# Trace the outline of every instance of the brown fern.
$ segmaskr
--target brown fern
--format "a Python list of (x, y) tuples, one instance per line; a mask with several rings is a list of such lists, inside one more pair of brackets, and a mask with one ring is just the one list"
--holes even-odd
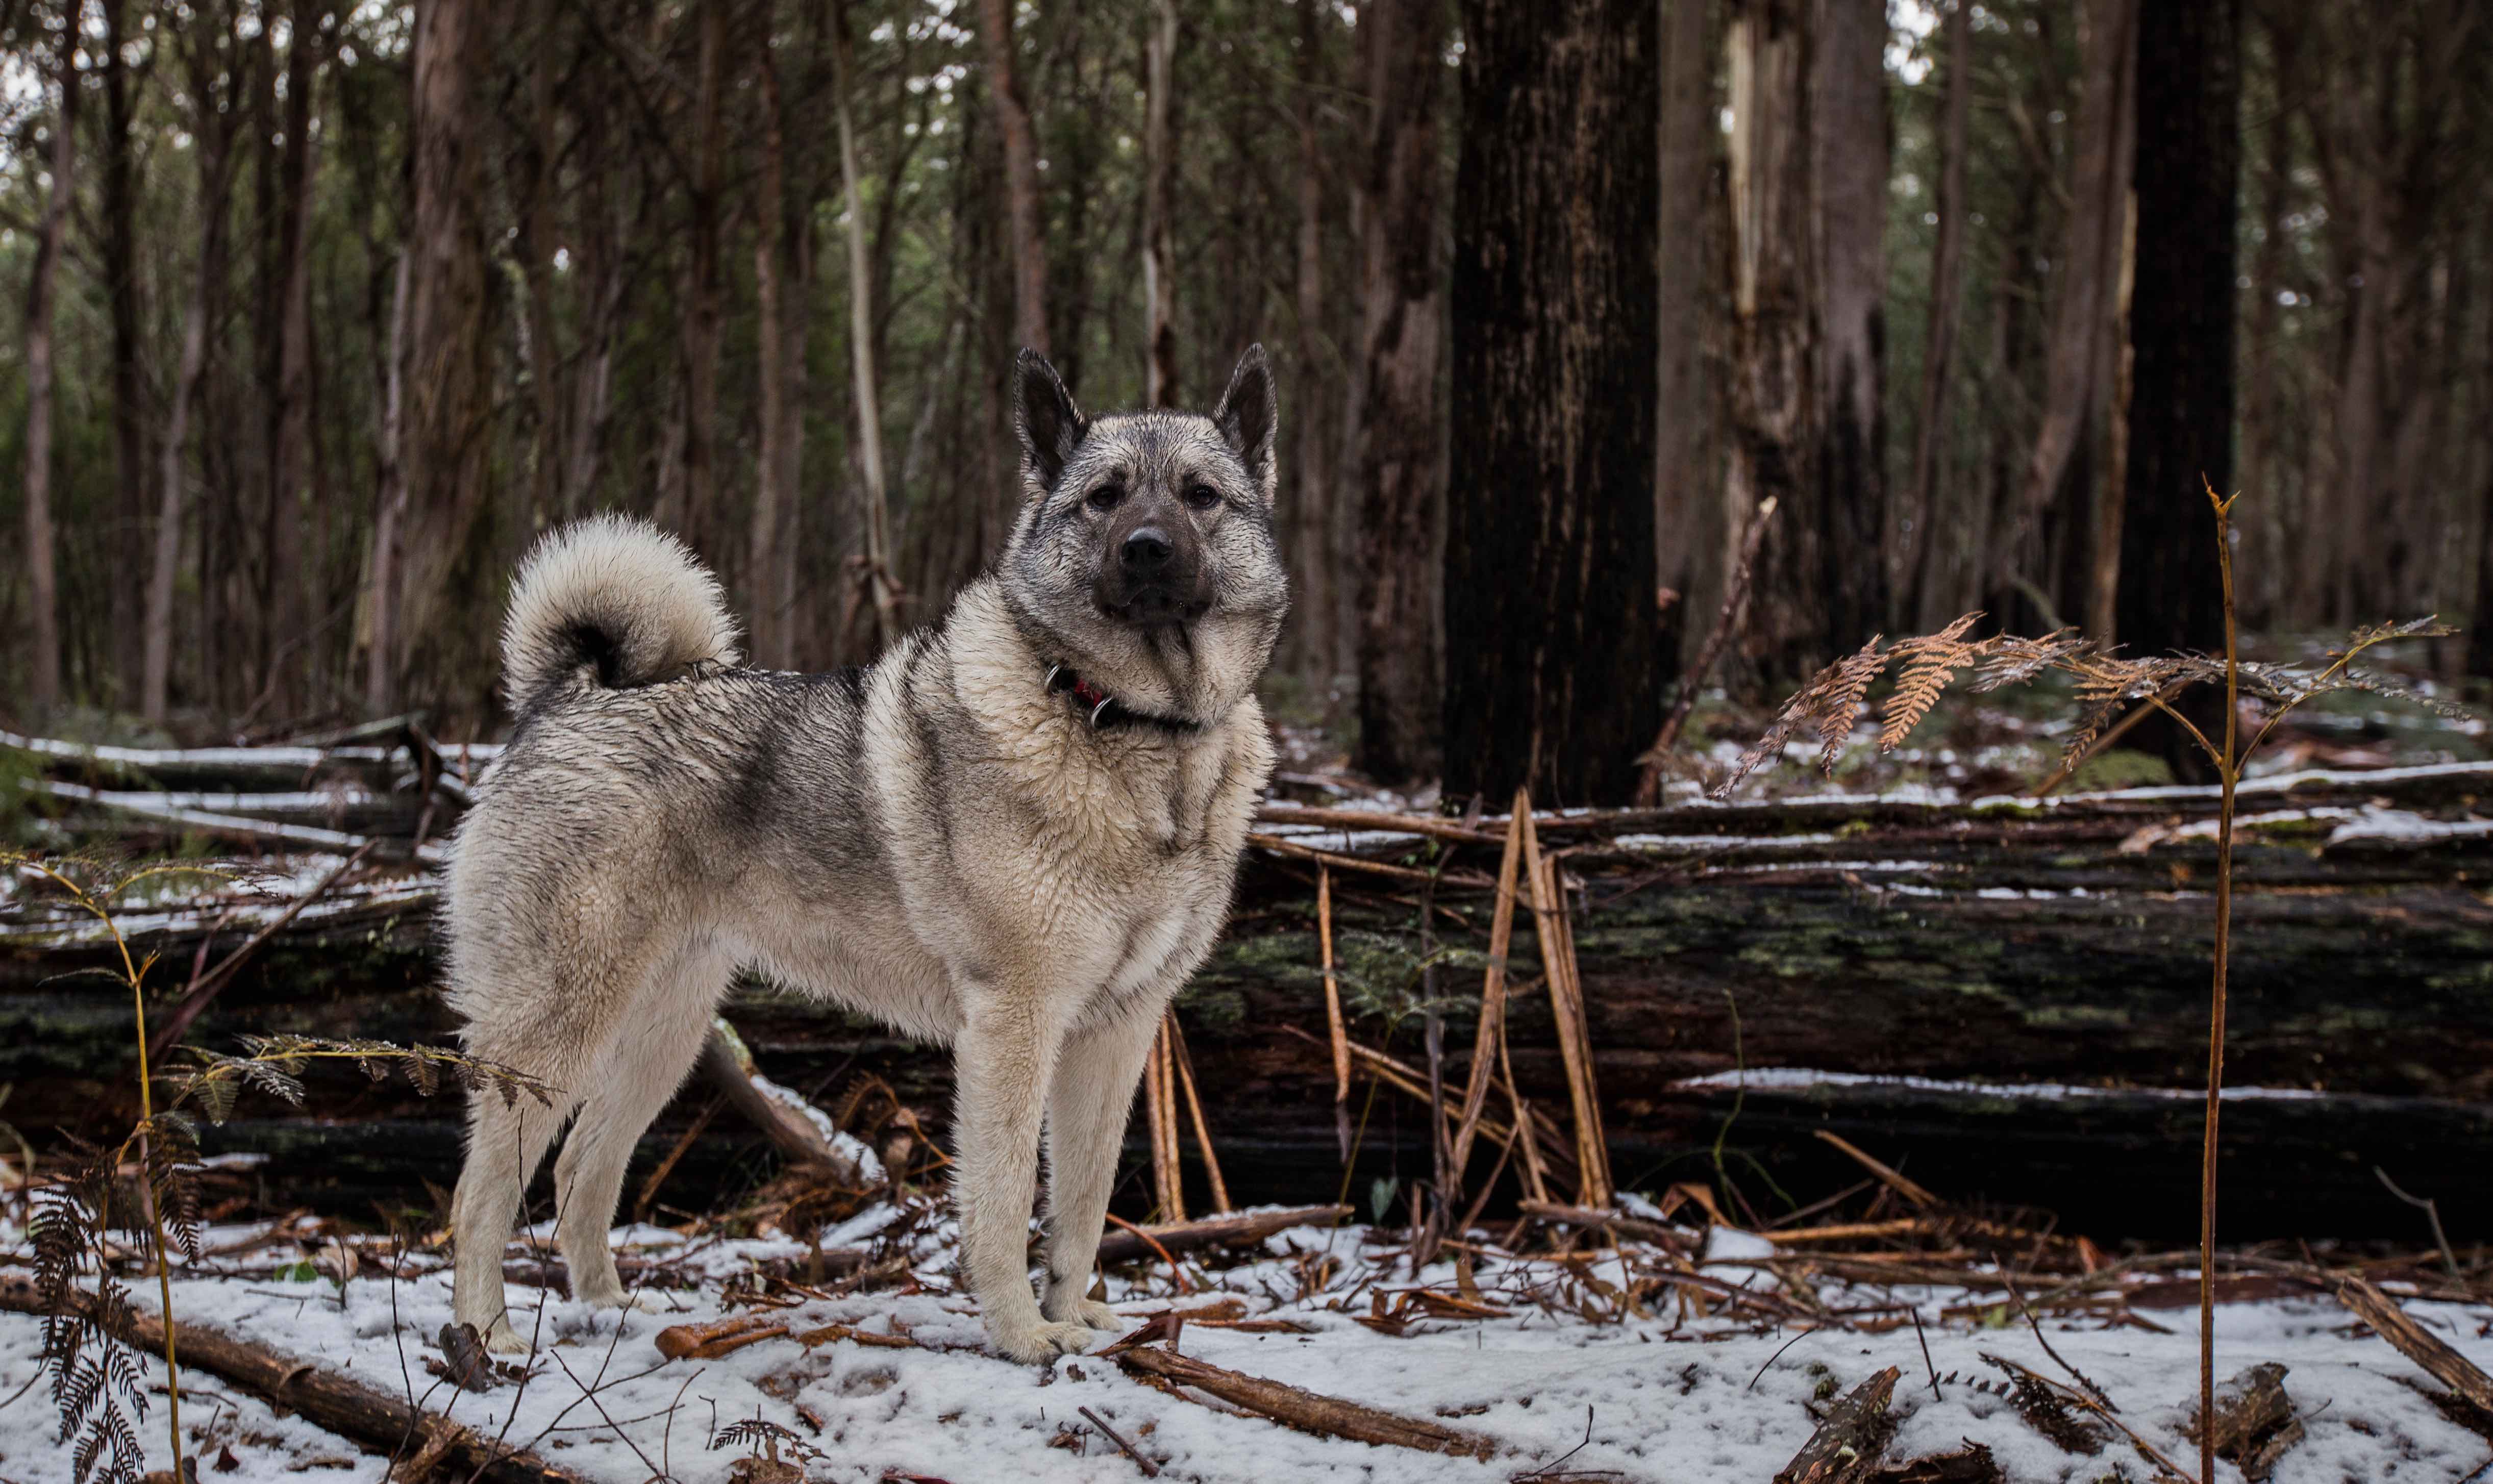
[(1868, 688), (1884, 669), (1888, 657), (1880, 652), (1881, 636), (1875, 635), (1856, 653), (1835, 666), (1829, 695), (1818, 710), (1819, 764), (1822, 770), (1831, 775), (1859, 719)]
[(1892, 751), (1914, 728), (1941, 696), (1957, 670), (1974, 663), (1983, 651), (1980, 643), (1965, 641), (1964, 636), (1982, 615), (1977, 611), (1966, 613), (1937, 634), (1907, 638), (1894, 646), (1890, 657), (1901, 663), (1897, 681), (1884, 705), (1878, 746), (1882, 753)]

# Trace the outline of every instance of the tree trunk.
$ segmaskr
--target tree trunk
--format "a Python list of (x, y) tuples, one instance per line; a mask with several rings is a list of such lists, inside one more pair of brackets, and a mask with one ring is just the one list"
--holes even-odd
[[(1776, 498), (1781, 514), (1755, 569), (1758, 600), (1740, 653), (1767, 682), (1787, 681), (1815, 668), (1834, 627), (1824, 586), (1827, 565), (1845, 555), (1824, 550), (1818, 496), (1823, 416), (1819, 399), (1817, 296), (1812, 232), (1809, 0), (1730, 0), (1726, 40), (1731, 122), (1727, 143), (1732, 248), (1730, 429), (1722, 508), (1727, 529), (1741, 530), (1761, 499)], [(1877, 561), (1876, 548), (1848, 554), (1852, 561)]]
[[(140, 184), (135, 180), (130, 137), (134, 103), (130, 70), (124, 60), (126, 0), (104, 0), (100, 7), (105, 27), (103, 79), (105, 108), (103, 185), (103, 260), (111, 329), (111, 405), (115, 496), (111, 506), (120, 536), (112, 544), (114, 561), (126, 572), (139, 571), (149, 552), (146, 528), (147, 484), (139, 341), (142, 326), (136, 248), (135, 205)], [(127, 705), (131, 684), (143, 670), (143, 633), (126, 622), (115, 622), (113, 632), (111, 677), (113, 689)]]
[(1298, 582), (1293, 643), (1299, 668), (1313, 681), (1318, 697), (1327, 695), (1337, 670), (1338, 636), (1336, 579), (1342, 556), (1328, 538), (1332, 530), (1327, 400), (1315, 395), (1323, 380), (1326, 304), (1324, 270), (1324, 152), (1318, 123), (1318, 91), (1329, 82), (1324, 61), (1325, 30), (1316, 4), (1295, 6), (1296, 25), (1294, 121), (1297, 129), (1296, 343), (1297, 378), (1290, 419), (1297, 431), (1296, 487), (1285, 493), (1292, 569)]
[[(2131, 348), (2134, 355), (2118, 630), (2127, 647), (2144, 654), (2184, 648), (2212, 653), (2223, 643), (2218, 556), (2206, 489), (2231, 493), (2235, 374), (2236, 251), (2239, 75), (2238, 0), (2174, 0), (2142, 7), (2138, 27), (2137, 75), (2140, 116), (2155, 125), (2139, 131), (2136, 163), (2137, 223)], [(2159, 718), (2162, 749), (2184, 778), (2204, 777), (2204, 767), (2178, 729)], [(2221, 702), (2200, 710), (2203, 728), (2220, 719)]]
[(750, 646), (754, 665), (782, 669), (793, 667), (794, 534), (797, 462), (795, 441), (801, 430), (801, 407), (790, 396), (791, 349), (801, 364), (805, 316), (801, 294), (790, 312), (787, 241), (791, 235), (786, 196), (783, 100), (773, 53), (775, 42), (766, 29), (756, 53), (763, 93), (762, 170), (756, 210), (755, 272), (757, 290), (756, 347), (759, 388), (759, 445), (747, 563), (751, 588)]
[(1143, 156), (1144, 225), (1144, 296), (1147, 304), (1145, 406), (1171, 407), (1178, 403), (1178, 363), (1175, 319), (1176, 268), (1172, 226), (1177, 172), (1173, 122), (1175, 55), (1178, 37), (1178, 19), (1174, 0), (1153, 0), (1146, 45), (1146, 114)]
[(1927, 632), (1945, 620), (1929, 601), (1929, 561), (1937, 508), (1937, 490), (1962, 297), (1972, 72), (1972, 0), (1954, 0), (1947, 22), (1945, 100), (1936, 206), (1938, 223), (1931, 275), (1931, 294), (1911, 489), (1904, 516), (1910, 528), (1905, 544), (1907, 555), (1899, 598), (1915, 632)]
[(315, 164), (311, 137), (312, 102), (326, 36), (325, 18), (300, 0), (289, 11), (283, 154), (281, 159), (275, 314), (276, 349), (275, 401), (268, 411), (271, 434), (262, 534), (274, 628), (263, 685), (283, 715), (293, 715), (315, 690), (310, 682), (315, 658), (308, 638), (319, 614), (314, 599), (322, 579), (325, 554), (309, 542), (306, 478), (310, 440), (310, 241)]
[(842, 174), (846, 198), (846, 227), (852, 317), (854, 399), (859, 432), (859, 464), (863, 476), (865, 580), (877, 619), (879, 646), (887, 646), (901, 635), (897, 590), (888, 565), (891, 548), (873, 340), (872, 281), (865, 239), (852, 115), (852, 94), (855, 73), (847, 2), (839, 0), (834, 36), (834, 95)]
[(685, 267), (680, 333), (684, 401), (675, 507), (668, 513), (678, 534), (697, 551), (716, 565), (718, 391), (723, 312), (722, 274), (725, 74), (730, 5), (713, 4), (701, 7), (693, 174), (690, 188), (689, 256)]
[(1714, 61), (1708, 23), (1709, 0), (1670, 0), (1663, 54), (1658, 192), (1662, 212), (1677, 224), (1660, 234), (1658, 336), (1660, 360), (1655, 441), (1658, 582), (1676, 591), (1680, 612), (1712, 613), (1718, 605), (1721, 556), (1706, 534), (1720, 528), (1720, 519), (1712, 519), (1714, 406), (1704, 373), (1708, 312), (1717, 293), (1709, 251), (1713, 163), (1721, 129), (1713, 84)]
[(394, 567), (395, 610), (382, 619), (393, 637), (403, 683), (398, 700), (432, 711), (436, 727), (481, 718), (488, 709), (496, 625), (489, 620), (502, 575), (484, 430), (490, 408), (489, 282), (481, 208), (483, 193), (474, 80), (482, 74), (491, 18), (475, 0), (428, 0), (415, 11), (412, 104), (413, 205), (409, 237), (409, 296), (401, 455), (406, 492)]
[(1014, 0), (980, 0), (979, 17), (989, 76), (989, 89), (1003, 146), (1013, 265), (1014, 333), (1021, 346), (1049, 355), (1046, 312), (1046, 243), (1032, 116), (1020, 84), (1012, 19)]
[(2014, 496), (2007, 531), (1997, 549), (1997, 580), (2018, 579), (2031, 534), (2059, 493), (2070, 464), (2110, 378), (2108, 323), (2120, 263), (2137, 112), (2137, 54), (2138, 0), (2088, 0), (2085, 76), (2066, 229), (2057, 258), (2061, 266), (2045, 356), (2045, 386), (2040, 425)]
[(1825, 418), (1818, 529), (1826, 549), (1825, 582), (1829, 627), (1817, 640), (1827, 654), (1846, 651), (1888, 624), (1904, 549), (1890, 523), (1885, 486), (1886, 436), (1883, 392), (1885, 262), (1883, 249), (1890, 156), (1884, 57), (1889, 33), (1884, 6), (1872, 0), (1813, 0), (1815, 36), (1810, 60), (1812, 237), (1819, 294), (1820, 404)]
[(1362, 410), (1358, 430), (1358, 591), (1359, 767), (1383, 783), (1408, 784), (1434, 776), (1440, 764), (1439, 700), (1443, 677), (1437, 562), (1444, 530), (1443, 424), (1438, 394), (1445, 299), (1437, 248), (1443, 188), (1439, 126), (1447, 21), (1444, 0), (1376, 0), (1361, 14), (1371, 118), (1362, 187), (1367, 206), (1362, 235)]
[(192, 126), (198, 171), (200, 240), (197, 275), (185, 314), (179, 365), (172, 384), (158, 481), (158, 508), (145, 608), (140, 710), (145, 720), (161, 723), (168, 708), (176, 581), (188, 501), (185, 468), (191, 416), (205, 370), (209, 327), (222, 293), (226, 265), (226, 223), (233, 134), (229, 110), (219, 106), (217, 74), (223, 57), (195, 35), (188, 43), (200, 48), (187, 59), (195, 110)]
[(376, 475), (376, 505), (367, 563), (366, 626), (368, 632), (365, 708), (374, 717), (394, 713), (399, 690), (399, 668), (393, 659), (400, 651), (397, 629), (404, 584), (403, 535), (409, 496), (405, 391), (413, 256), (402, 249), (394, 279)]
[(553, 519), (559, 500), (568, 444), (562, 425), (564, 399), (556, 371), (562, 360), (556, 345), (554, 304), (554, 260), (557, 248), (554, 210), (558, 189), (553, 154), (559, 143), (555, 100), (557, 0), (536, 0), (534, 8), (534, 51), (529, 74), (530, 125), (520, 143), (518, 214), (520, 219), (526, 296), (526, 362), (533, 416), (528, 450), (528, 528), (541, 529)]
[(79, 85), (75, 55), (79, 28), (75, 15), (63, 16), (54, 77), (60, 101), (51, 124), (51, 179), (34, 260), (29, 270), (24, 354), (27, 402), (23, 484), (23, 505), (29, 594), (28, 637), (31, 649), (27, 697), (32, 713), (46, 716), (60, 704), (62, 682), (54, 525), (51, 507), (52, 415), (54, 395), (53, 299), (73, 192), (75, 118)]
[(1660, 686), (1669, 667), (1658, 639), (1651, 476), (1656, 386), (1659, 106), (1656, 10), (1633, 0), (1572, 0), (1553, 8), (1517, 0), (1466, 0), (1463, 126), (1454, 275), (1453, 473), (1445, 580), (1447, 647), (1464, 661), (1447, 668), (1445, 795), (1505, 798), (1524, 785), (1541, 800), (1569, 804), (1625, 802), (1637, 787), (1637, 757), (1660, 722)]

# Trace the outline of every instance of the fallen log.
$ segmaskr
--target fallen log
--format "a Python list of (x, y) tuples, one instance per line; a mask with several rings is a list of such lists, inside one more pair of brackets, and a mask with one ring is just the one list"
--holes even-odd
[(1145, 1345), (1115, 1353), (1116, 1364), (1131, 1373), (1181, 1387), (1189, 1387), (1303, 1432), (1378, 1445), (1396, 1446), (1430, 1453), (1486, 1460), (1497, 1451), (1494, 1440), (1422, 1419), (1408, 1418), (1342, 1399), (1326, 1396), (1284, 1383), (1231, 1371), (1169, 1350)]
[(1345, 1205), (1317, 1205), (1248, 1211), (1175, 1225), (1144, 1228), (1136, 1232), (1111, 1231), (1103, 1234), (1096, 1255), (1102, 1262), (1127, 1261), (1215, 1246), (1242, 1246), (1259, 1242), (1278, 1232), (1307, 1225), (1331, 1225), (1350, 1217), (1353, 1208)]
[(1539, 1220), (1610, 1232), (1616, 1235), (1684, 1253), (1694, 1252), (1697, 1243), (1688, 1235), (1663, 1223), (1639, 1219), (1609, 1211), (1526, 1200), (1517, 1202), (1518, 1210)]
[[(176, 1321), (179, 1364), (212, 1375), (282, 1410), (299, 1414), (315, 1425), (388, 1455), (416, 1447), (474, 1477), (511, 1484), (591, 1484), (587, 1478), (530, 1452), (495, 1439), (341, 1373), (263, 1348), (196, 1321)], [(137, 1310), (117, 1341), (145, 1352), (162, 1354), (165, 1321), (155, 1314)], [(33, 1282), (20, 1278), (0, 1279), (0, 1309), (32, 1316), (45, 1312)]]

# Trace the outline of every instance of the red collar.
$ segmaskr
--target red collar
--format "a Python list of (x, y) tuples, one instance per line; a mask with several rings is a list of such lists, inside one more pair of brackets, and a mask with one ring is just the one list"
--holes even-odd
[(1045, 685), (1047, 692), (1068, 694), (1092, 728), (1097, 729), (1127, 723), (1151, 726), (1175, 733), (1197, 730), (1195, 723), (1161, 717), (1132, 709), (1066, 664), (1058, 663), (1048, 668)]

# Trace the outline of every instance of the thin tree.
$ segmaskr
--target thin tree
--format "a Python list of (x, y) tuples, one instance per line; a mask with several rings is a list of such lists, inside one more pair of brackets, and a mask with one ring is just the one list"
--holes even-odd
[(1177, 176), (1173, 121), (1175, 57), (1178, 36), (1178, 18), (1174, 0), (1153, 0), (1146, 48), (1146, 116), (1144, 137), (1144, 294), (1147, 306), (1146, 347), (1146, 406), (1174, 406), (1178, 399), (1178, 369), (1175, 322), (1176, 271), (1172, 221)]
[(1936, 193), (1937, 230), (1931, 272), (1931, 292), (1911, 486), (1904, 515), (1911, 527), (1904, 544), (1907, 555), (1899, 599), (1918, 606), (1911, 618), (1917, 631), (1936, 627), (1928, 578), (1937, 490), (1962, 296), (1967, 208), (1966, 198), (1972, 78), (1972, 0), (1954, 0), (1947, 18), (1945, 41), (1945, 89), (1941, 134), (1941, 167)]
[(1670, 666), (1657, 642), (1652, 460), (1657, 378), (1658, 15), (1640, 0), (1464, 0), (1463, 124), (1453, 274), (1452, 472), (1444, 582), (1448, 665), (1444, 717), (1446, 795), (1507, 798), (1518, 785), (1549, 803), (1626, 802), (1637, 785), (1637, 756), (1659, 725), (1661, 685)]
[[(1891, 164), (1884, 57), (1889, 36), (1885, 6), (1866, 0), (1817, 0), (1810, 58), (1812, 237), (1819, 323), (1818, 396), (1825, 426), (1816, 531), (1823, 548), (1817, 588), (1824, 595), (1825, 635), (1801, 641), (1819, 658), (1840, 650), (1888, 620), (1902, 549), (1892, 528), (1887, 497), (1884, 373), (1885, 221)], [(1850, 559), (1851, 552), (1876, 552), (1876, 560)]]
[(805, 218), (791, 211), (788, 197), (786, 111), (775, 55), (777, 43), (765, 17), (766, 32), (755, 52), (762, 87), (762, 168), (756, 206), (757, 371), (759, 385), (759, 446), (747, 564), (753, 589), (751, 641), (755, 664), (781, 668), (793, 668), (798, 476), (801, 468), (804, 356), (809, 317), (804, 310)]
[[(180, 40), (192, 114), (188, 121), (197, 168), (200, 239), (197, 272), (185, 312), (178, 367), (171, 387), (158, 477), (157, 510), (145, 608), (140, 710), (146, 721), (162, 721), (167, 713), (176, 585), (188, 502), (187, 449), (192, 416), (205, 370), (209, 324), (222, 291), (226, 267), (228, 201), (239, 92), (244, 85), (234, 35), (238, 11), (227, 5), (214, 20), (198, 15)], [(219, 95), (219, 74), (228, 77), (224, 98)]]
[(51, 493), (54, 382), (53, 299), (73, 189), (74, 140), (80, 81), (75, 59), (82, 3), (73, 0), (61, 16), (54, 78), (59, 100), (51, 125), (51, 178), (28, 286), (24, 350), (27, 400), (23, 504), (28, 570), (30, 659), (28, 699), (38, 717), (53, 710), (61, 699), (61, 643)]
[(1293, 120), (1297, 135), (1295, 306), (1297, 382), (1291, 420), (1297, 430), (1296, 479), (1284, 504), (1294, 574), (1300, 585), (1292, 638), (1303, 668), (1317, 682), (1320, 694), (1336, 673), (1338, 650), (1336, 578), (1339, 557), (1329, 538), (1333, 522), (1328, 475), (1334, 454), (1327, 442), (1326, 401), (1315, 395), (1325, 358), (1326, 291), (1324, 244), (1325, 158), (1319, 122), (1319, 91), (1325, 86), (1323, 8), (1311, 0), (1295, 5)]
[(1682, 613), (1697, 602), (1697, 585), (1721, 567), (1725, 552), (1708, 549), (1707, 532), (1720, 529), (1721, 521), (1707, 519), (1718, 488), (1712, 462), (1716, 415), (1704, 375), (1706, 325), (1718, 286), (1713, 281), (1706, 225), (1711, 215), (1713, 166), (1721, 132), (1713, 81), (1715, 70), (1709, 31), (1709, 0), (1670, 0), (1665, 22), (1658, 185), (1663, 213), (1678, 225), (1661, 234), (1659, 277), (1659, 384), (1655, 444), (1659, 581), (1677, 590)]
[(833, 91), (845, 199), (845, 219), (850, 284), (854, 398), (859, 431), (859, 462), (864, 484), (864, 579), (877, 619), (879, 644), (886, 645), (899, 637), (898, 592), (889, 567), (891, 547), (873, 339), (873, 291), (852, 116), (855, 70), (849, 6), (841, 0), (834, 18)]
[(1993, 547), (2001, 569), (1996, 577), (2012, 584), (2021, 576), (2029, 537), (2059, 494), (2071, 463), (2114, 378), (2115, 326), (2136, 133), (2138, 0), (2089, 0), (2086, 8), (2085, 69), (2067, 216), (2045, 351), (2045, 384), (2039, 424), (2013, 498), (2005, 537)]
[(1440, 763), (1439, 705), (1443, 672), (1436, 555), (1442, 546), (1445, 517), (1441, 463), (1445, 424), (1439, 392), (1446, 293), (1437, 245), (1444, 188), (1439, 124), (1448, 19), (1445, 0), (1374, 0), (1360, 13), (1370, 118), (1363, 173), (1361, 368), (1355, 488), (1359, 490), (1357, 648), (1360, 732), (1355, 762), (1372, 777), (1397, 785), (1433, 777)]
[[(119, 528), (115, 555), (134, 571), (146, 548), (146, 443), (139, 342), (143, 316), (137, 254), (136, 203), (141, 187), (132, 146), (132, 125), (139, 91), (153, 68), (154, 48), (146, 51), (147, 62), (135, 70), (127, 56), (127, 0), (102, 0), (98, 8), (104, 24), (102, 80), (105, 107), (102, 184), (102, 258), (110, 323), (110, 373), (115, 520)], [(124, 622), (113, 625), (113, 683), (126, 699), (132, 680), (143, 668), (141, 633)]]
[(1048, 353), (1046, 244), (1037, 176), (1036, 146), (1031, 112), (1021, 88), (1012, 18), (1013, 0), (980, 0), (979, 14), (991, 102), (1003, 146), (1013, 270), (1014, 336), (1021, 345), (1044, 354)]

